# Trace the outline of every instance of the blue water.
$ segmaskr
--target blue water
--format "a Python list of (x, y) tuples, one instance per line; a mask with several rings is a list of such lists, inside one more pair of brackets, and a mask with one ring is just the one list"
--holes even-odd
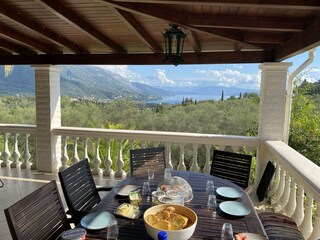
[[(208, 100), (219, 100), (221, 99), (221, 95), (192, 95), (184, 94), (182, 95), (176, 95), (164, 97), (164, 98), (160, 100), (156, 100), (146, 101), (149, 103), (158, 103), (177, 104), (181, 104), (183, 99), (190, 98), (194, 101), (197, 100), (197, 101)], [(230, 97), (231, 96), (228, 96), (224, 95), (224, 99), (226, 99)]]

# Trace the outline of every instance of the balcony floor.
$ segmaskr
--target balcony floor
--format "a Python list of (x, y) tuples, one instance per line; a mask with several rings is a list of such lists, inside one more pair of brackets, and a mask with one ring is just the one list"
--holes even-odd
[[(9, 169), (0, 167), (0, 179), (4, 182), (4, 187), (0, 189), (0, 240), (12, 240), (7, 223), (5, 217), (4, 213), (4, 209), (10, 206), (33, 191), (37, 189), (52, 180), (57, 180), (62, 200), (67, 209), (59, 182), (57, 173), (42, 173), (34, 171), (26, 170)], [(95, 179), (97, 186), (105, 186), (107, 187), (116, 185), (122, 179), (113, 180), (95, 176)]]
[[(0, 179), (4, 182), (5, 186), (2, 188), (0, 188), (0, 240), (12, 240), (5, 217), (3, 210), (13, 204), (33, 191), (37, 189), (52, 180), (57, 180), (58, 185), (63, 203), (67, 209), (59, 181), (58, 181), (58, 173), (43, 173), (34, 171), (3, 168), (0, 167)], [(122, 179), (108, 179), (104, 177), (94, 176), (97, 186), (106, 186), (108, 187), (116, 185)], [(255, 207), (258, 212), (263, 211), (271, 211), (270, 206), (264, 202), (259, 203), (253, 191), (250, 196)]]

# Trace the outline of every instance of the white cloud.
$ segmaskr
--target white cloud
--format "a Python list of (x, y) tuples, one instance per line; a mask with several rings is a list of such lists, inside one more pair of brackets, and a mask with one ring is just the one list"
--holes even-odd
[(260, 73), (253, 74), (243, 73), (242, 73), (238, 70), (226, 69), (221, 71), (215, 70), (196, 70), (196, 74), (198, 74), (202, 76), (202, 80), (207, 79), (207, 81), (209, 81), (214, 85), (229, 87), (235, 87), (254, 88), (258, 89), (260, 86), (260, 79), (261, 81)]
[(112, 72), (116, 73), (130, 81), (138, 81), (143, 82), (141, 75), (128, 69), (128, 66), (126, 65), (97, 65), (97, 66), (107, 70), (111, 72)]
[(156, 79), (161, 82), (159, 83), (162, 85), (176, 85), (174, 81), (169, 79), (166, 75), (166, 71), (163, 69), (156, 69)]
[(243, 69), (243, 66), (239, 64), (233, 64), (233, 67), (236, 68)]

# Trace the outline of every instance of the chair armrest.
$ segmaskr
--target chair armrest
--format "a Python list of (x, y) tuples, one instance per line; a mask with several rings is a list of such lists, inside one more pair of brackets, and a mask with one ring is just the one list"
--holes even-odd
[(114, 187), (97, 187), (97, 191), (111, 191), (113, 188)]

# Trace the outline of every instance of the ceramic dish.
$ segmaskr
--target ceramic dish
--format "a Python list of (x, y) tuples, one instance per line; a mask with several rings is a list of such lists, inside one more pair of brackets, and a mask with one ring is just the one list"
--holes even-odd
[(122, 196), (128, 196), (129, 194), (129, 193), (139, 190), (140, 187), (135, 185), (124, 185), (126, 186), (116, 187), (114, 190), (117, 195)]
[(108, 227), (109, 224), (111, 220), (115, 219), (114, 215), (108, 212), (95, 212), (93, 213), (88, 214), (82, 218), (80, 222), (81, 226), (87, 229), (92, 230), (97, 230), (102, 229)]
[(245, 216), (249, 214), (250, 214), (251, 210), (242, 203), (241, 202), (231, 201), (226, 201), (221, 203), (220, 203), (219, 207), (221, 210), (223, 212), (229, 215), (240, 217), (241, 216)]
[(243, 192), (235, 188), (229, 187), (220, 187), (216, 189), (216, 193), (223, 197), (228, 198), (234, 199), (239, 198), (243, 195)]

